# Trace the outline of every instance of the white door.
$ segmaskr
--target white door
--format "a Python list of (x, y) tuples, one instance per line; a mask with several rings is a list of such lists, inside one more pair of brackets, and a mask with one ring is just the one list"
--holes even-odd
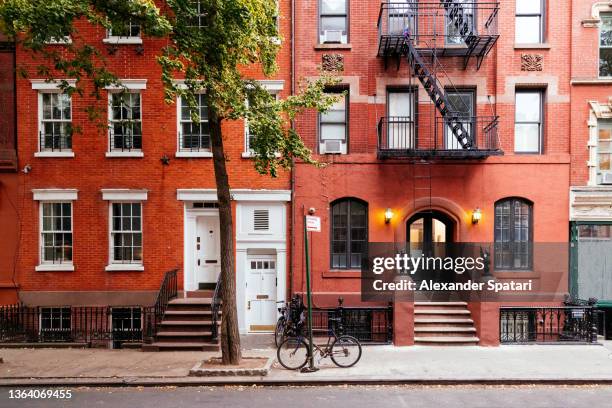
[(196, 227), (196, 237), (195, 247), (196, 251), (195, 260), (195, 288), (198, 288), (200, 283), (215, 283), (220, 272), (220, 255), (219, 232), (219, 220), (218, 216), (202, 216), (197, 218)]
[(247, 319), (249, 326), (249, 331), (274, 331), (277, 316), (276, 303), (277, 278), (276, 271), (276, 258), (273, 256), (249, 256), (247, 259), (247, 291)]

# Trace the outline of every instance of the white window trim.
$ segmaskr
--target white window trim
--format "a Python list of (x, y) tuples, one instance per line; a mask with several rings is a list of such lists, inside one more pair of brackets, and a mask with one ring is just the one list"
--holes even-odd
[(199, 152), (194, 152), (178, 151), (175, 153), (175, 157), (180, 158), (212, 158), (214, 153), (205, 151)]
[[(232, 199), (236, 201), (249, 201), (272, 202), (291, 202), (291, 190), (262, 190), (240, 189), (231, 189)], [(190, 201), (217, 202), (217, 194), (216, 189), (177, 189), (177, 201)]]
[(133, 90), (147, 90), (147, 79), (119, 79), (119, 85), (109, 85), (104, 88), (108, 91), (123, 91), (124, 89)]
[[(124, 88), (120, 86), (106, 86), (108, 93), (107, 117), (108, 123), (107, 148), (105, 153), (105, 157), (110, 158), (140, 158), (144, 157), (143, 149), (137, 150), (133, 149), (128, 151), (115, 150), (111, 150), (111, 139), (112, 109), (112, 98), (113, 94), (118, 93), (124, 90)], [(140, 117), (141, 131), (142, 133), (143, 117), (143, 95), (142, 90), (146, 89), (147, 79), (127, 79), (125, 80), (121, 80), (121, 85), (128, 89), (128, 93), (138, 93), (140, 96)]]
[(146, 201), (148, 198), (148, 190), (144, 189), (101, 189), (102, 197), (103, 201), (111, 201), (115, 202), (126, 201)]
[(73, 201), (77, 200), (78, 194), (78, 189), (65, 189), (52, 188), (48, 189), (32, 189), (34, 201)]
[[(42, 151), (41, 140), (40, 135), (43, 130), (42, 124), (43, 122), (43, 95), (49, 93), (62, 93), (56, 82), (53, 89), (38, 89), (38, 133), (37, 152), (34, 153), (34, 157), (49, 158), (72, 158), (76, 156), (72, 149), (63, 151)], [(70, 121), (72, 124), (73, 112), (72, 98), (70, 96), (70, 107), (71, 111), (70, 115), (71, 119)], [(70, 86), (76, 86), (76, 81), (74, 84), (70, 84)], [(35, 89), (33, 82), (33, 89)], [(69, 82), (73, 80), (69, 80)]]
[[(59, 192), (46, 192), (46, 198), (36, 198), (38, 193), (34, 193), (35, 198), (34, 199), (39, 201), (39, 211), (38, 256), (38, 264), (35, 268), (35, 271), (39, 272), (52, 271), (62, 271), (71, 272), (75, 270), (73, 260), (74, 262), (74, 258), (70, 261), (59, 263), (44, 262), (42, 258), (42, 253), (43, 241), (42, 237), (43, 229), (43, 203), (61, 203), (70, 202), (71, 206), (70, 207), (71, 212), (70, 216), (71, 222), (72, 246), (74, 250), (74, 216), (73, 201), (77, 199), (77, 190), (69, 191), (62, 193), (57, 190)], [(45, 192), (41, 192), (41, 190), (32, 190), (37, 191), (44, 196)], [(64, 196), (67, 198), (62, 198)]]
[[(130, 195), (130, 193), (112, 193), (108, 193), (107, 197), (114, 194), (118, 194), (119, 199), (109, 200), (108, 211), (108, 263), (105, 267), (105, 272), (124, 271), (144, 271), (144, 264), (143, 266), (144, 256), (140, 261), (129, 263), (123, 263), (115, 262), (113, 258), (113, 246), (112, 233), (113, 229), (112, 225), (113, 219), (113, 203), (130, 202), (140, 202), (141, 206), (141, 223), (140, 227), (141, 241), (141, 248), (144, 248), (144, 239), (143, 222), (144, 216), (143, 211), (144, 207), (142, 204), (146, 199), (142, 200), (134, 199), (128, 199), (122, 198)], [(132, 193), (136, 197), (143, 192), (137, 193)], [(103, 199), (106, 200), (104, 197), (104, 189), (103, 192)], [(146, 196), (146, 190), (143, 190)]]
[(142, 35), (142, 25), (138, 36), (122, 36), (112, 35), (111, 30), (106, 30), (106, 37), (102, 41), (103, 43), (108, 44), (126, 45), (133, 44), (143, 44)]
[[(278, 100), (280, 94), (284, 89), (284, 80), (258, 80), (257, 82), (272, 95)], [(249, 159), (254, 157), (254, 153), (250, 148), (248, 143), (249, 131), (248, 121), (245, 118), (244, 123), (244, 150), (241, 155), (242, 158)], [(276, 157), (281, 157), (277, 152)], [(248, 100), (246, 103), (248, 104)]]
[[(181, 121), (181, 115), (182, 99), (179, 95), (177, 98), (177, 113), (176, 120), (177, 124), (176, 137), (177, 142), (175, 156), (177, 158), (213, 158), (212, 147), (212, 139), (211, 142), (211, 151), (180, 151), (180, 143)], [(182, 89), (187, 89), (187, 88), (183, 81), (177, 81), (175, 84)], [(199, 94), (205, 94), (205, 91), (196, 93)]]
[[(54, 80), (49, 81), (45, 79), (33, 79), (30, 80), (33, 91), (34, 90), (52, 92), (61, 92), (61, 89), (59, 87), (62, 81)], [(76, 79), (65, 79), (69, 86), (74, 87), (76, 86)]]

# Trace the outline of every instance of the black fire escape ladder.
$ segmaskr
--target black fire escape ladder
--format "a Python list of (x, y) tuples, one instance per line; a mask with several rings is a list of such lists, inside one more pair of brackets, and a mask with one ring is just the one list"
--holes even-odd
[(445, 123), (458, 141), (463, 149), (470, 149), (474, 147), (474, 142), (471, 134), (461, 121), (461, 115), (452, 107), (442, 86), (434, 75), (430, 71), (425, 64), (424, 60), (415, 47), (411, 38), (407, 38), (406, 44), (408, 49), (407, 58), (412, 71), (421, 83), (443, 118)]

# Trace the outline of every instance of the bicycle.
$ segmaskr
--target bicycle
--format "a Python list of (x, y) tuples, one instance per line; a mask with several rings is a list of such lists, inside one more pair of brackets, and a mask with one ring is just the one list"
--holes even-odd
[[(338, 367), (347, 368), (354, 366), (360, 360), (362, 353), (362, 348), (359, 340), (352, 336), (346, 335), (337, 335), (335, 330), (331, 328), (328, 333), (328, 339), (325, 346), (320, 346), (313, 343), (313, 359), (315, 352), (318, 352), (321, 359), (329, 357)], [(280, 364), (285, 368), (291, 370), (299, 370), (307, 364), (309, 356), (309, 349), (307, 341), (301, 333), (296, 337), (288, 337), (281, 343), (277, 350), (277, 357)], [(328, 320), (339, 324), (339, 331), (342, 332), (341, 318), (331, 318)]]
[[(291, 300), (283, 306), (278, 308), (279, 313), (281, 313), (276, 325), (275, 332), (275, 346), (278, 347), (287, 337), (296, 336), (301, 330), (302, 324), (305, 318), (304, 313), (305, 308), (299, 295), (295, 295)], [(276, 303), (284, 303), (280, 301)]]
[(284, 340), (287, 323), (287, 317), (288, 309), (287, 305), (284, 301), (280, 301), (276, 303), (283, 303), (283, 306), (276, 308), (280, 314), (279, 318), (276, 325), (274, 339), (276, 348), (282, 343), (283, 339)]

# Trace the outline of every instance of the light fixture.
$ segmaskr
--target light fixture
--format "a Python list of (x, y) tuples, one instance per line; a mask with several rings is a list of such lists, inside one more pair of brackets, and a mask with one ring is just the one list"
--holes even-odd
[(482, 217), (482, 213), (480, 209), (478, 207), (474, 209), (472, 213), (472, 224), (478, 224)]
[(394, 215), (394, 214), (391, 208), (387, 208), (385, 211), (384, 215), (385, 219), (385, 224), (389, 224)]

